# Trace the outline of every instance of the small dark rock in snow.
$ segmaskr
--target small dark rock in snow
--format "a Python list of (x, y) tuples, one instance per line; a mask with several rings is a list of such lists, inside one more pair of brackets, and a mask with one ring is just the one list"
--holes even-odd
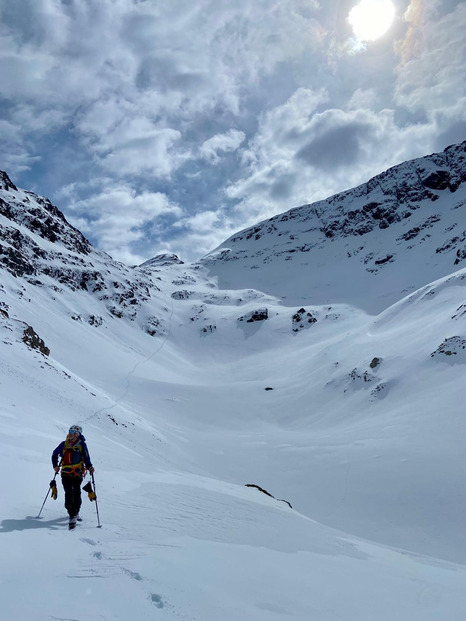
[(214, 325), (206, 325), (208, 326), (204, 326), (201, 330), (201, 333), (202, 335), (209, 334), (213, 333), (216, 329), (216, 326)]

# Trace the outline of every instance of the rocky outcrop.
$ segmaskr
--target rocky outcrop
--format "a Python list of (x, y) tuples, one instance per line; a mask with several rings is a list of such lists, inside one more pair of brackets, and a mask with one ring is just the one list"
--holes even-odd
[(455, 314), (451, 318), (456, 320), (462, 317), (466, 314), (466, 304), (462, 304), (457, 308)]
[(200, 330), (201, 335), (203, 336), (214, 333), (216, 330), (216, 325), (210, 324), (205, 326)]
[(194, 291), (183, 290), (179, 290), (172, 293), (171, 296), (174, 300), (186, 300), (190, 298), (194, 295)]
[(0, 171), (0, 189), (2, 189), (8, 191), (18, 191), (18, 189), (12, 182), (6, 172), (2, 171)]
[(247, 323), (260, 322), (264, 321), (268, 319), (268, 308), (260, 308), (262, 309), (255, 310), (245, 314), (245, 315), (238, 318), (237, 322), (243, 322), (243, 321)]
[(317, 322), (316, 316), (311, 313), (304, 308), (300, 308), (292, 317), (292, 331), (296, 333), (303, 329), (308, 328), (313, 324)]
[(165, 333), (165, 329), (162, 322), (157, 316), (152, 316), (147, 319), (147, 322), (145, 328), (146, 333), (153, 337), (158, 336), (163, 336)]
[(456, 359), (458, 361), (466, 362), (466, 338), (459, 336), (453, 336), (445, 339), (431, 355), (432, 358), (447, 358)]
[[(16, 278), (20, 278), (33, 285), (48, 288), (56, 293), (66, 288), (74, 292), (83, 292), (94, 296), (103, 303), (108, 313), (116, 318), (136, 319), (143, 304), (151, 298), (151, 293), (160, 291), (151, 274), (137, 268), (129, 268), (115, 261), (104, 253), (95, 250), (82, 234), (69, 223), (61, 212), (47, 199), (17, 188), (5, 173), (0, 173), (0, 224), (0, 265)], [(104, 318), (96, 316), (93, 322), (89, 320), (90, 325), (99, 326)], [(153, 325), (149, 325), (147, 331), (153, 331)], [(172, 262), (180, 261), (176, 258), (171, 257)], [(161, 332), (158, 325), (157, 333)]]
[[(46, 198), (41, 197), (31, 192), (19, 191), (11, 182), (6, 174), (0, 171), (1, 189), (10, 193), (9, 200), (5, 201), (5, 195), (0, 201), (0, 214), (17, 224), (22, 225), (34, 234), (52, 243), (62, 245), (67, 249), (77, 253), (87, 255), (93, 248), (83, 235), (67, 221), (63, 213)], [(20, 196), (12, 194), (18, 192)]]
[[(419, 207), (422, 201), (437, 201), (439, 191), (447, 190), (453, 193), (466, 181), (466, 141), (461, 144), (450, 147), (443, 152), (401, 164), (384, 172), (362, 185), (319, 202), (295, 208), (236, 234), (224, 243), (231, 251), (223, 256), (216, 251), (215, 258), (219, 260), (233, 260), (234, 245), (241, 240), (257, 241), (265, 236), (285, 237), (287, 233), (285, 223), (293, 221), (310, 223), (309, 233), (318, 230), (327, 238), (365, 235), (377, 228), (388, 228), (394, 223), (409, 219)], [(294, 251), (307, 252), (312, 246), (307, 244), (297, 244)], [(426, 227), (434, 223), (430, 221)], [(208, 264), (208, 258), (204, 261)]]
[(179, 265), (184, 263), (176, 254), (170, 253), (161, 253), (150, 259), (141, 264), (140, 264), (139, 268), (146, 269), (162, 267), (165, 267), (173, 265)]
[[(246, 484), (245, 486), (250, 488), (254, 488), (273, 499), (275, 499), (276, 498), (274, 496), (260, 486), (253, 484)], [(292, 506), (290, 502), (286, 500), (278, 499), (276, 499), (279, 502), (283, 502), (287, 504), (291, 509), (293, 507)]]
[(39, 336), (31, 326), (27, 326), (24, 330), (22, 340), (29, 348), (38, 350), (41, 353), (46, 356), (49, 356), (51, 350), (46, 346), (44, 341)]
[[(364, 184), (320, 201), (294, 208), (237, 233), (200, 261), (224, 289), (251, 287), (298, 305), (310, 300), (316, 305), (342, 300), (353, 305), (358, 305), (372, 313), (383, 310), (376, 301), (379, 297), (388, 305), (400, 300), (407, 290), (419, 288), (425, 283), (420, 269), (416, 272), (417, 281), (412, 283), (412, 274), (404, 268), (407, 263), (425, 265), (425, 273), (431, 273), (433, 280), (443, 277), (466, 263), (466, 233), (464, 229), (466, 214), (466, 141), (436, 154), (406, 162), (381, 173)], [(381, 273), (390, 274), (393, 285), (389, 294), (385, 294)], [(345, 282), (340, 289), (337, 282), (338, 273)], [(344, 296), (339, 296), (339, 289), (344, 290)]]

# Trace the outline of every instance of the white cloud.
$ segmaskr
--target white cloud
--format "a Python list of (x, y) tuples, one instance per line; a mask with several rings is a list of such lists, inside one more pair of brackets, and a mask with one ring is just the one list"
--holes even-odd
[(333, 194), (368, 180), (372, 176), (401, 161), (421, 155), (430, 144), (432, 128), (429, 124), (401, 127), (396, 124), (394, 111), (387, 109), (376, 112), (369, 109), (356, 107), (357, 102), (365, 103), (366, 97), (360, 92), (351, 100), (347, 109), (332, 108), (320, 111), (319, 104), (326, 101), (326, 93), (300, 89), (285, 104), (270, 111), (262, 117), (258, 133), (242, 156), (247, 165), (241, 178), (226, 189), (227, 196), (240, 202), (236, 208), (241, 226), (266, 218), (292, 207), (328, 197)]
[(192, 216), (186, 216), (178, 220), (175, 227), (182, 232), (173, 240), (165, 243), (166, 250), (180, 255), (182, 259), (196, 259), (201, 257), (211, 251), (218, 245), (239, 229), (235, 219), (226, 216), (223, 210), (219, 209), (218, 211), (211, 210), (200, 212)]
[(219, 153), (223, 153), (236, 151), (245, 139), (245, 135), (244, 132), (233, 129), (231, 129), (228, 133), (218, 134), (207, 140), (200, 146), (199, 150), (200, 156), (213, 164), (220, 162), (220, 157)]
[[(348, 8), (341, 3), (293, 0), (282, 3), (271, 0), (210, 0), (159, 2), (148, 0), (23, 0), (3, 3), (0, 30), (0, 66), (2, 86), (0, 137), (4, 146), (4, 166), (11, 172), (33, 169), (19, 181), (39, 191), (45, 178), (53, 196), (59, 196), (60, 183), (74, 185), (60, 195), (81, 223), (94, 221), (93, 238), (101, 248), (127, 258), (136, 247), (150, 246), (146, 231), (171, 250), (196, 256), (221, 242), (221, 236), (292, 206), (320, 198), (363, 181), (392, 164), (432, 151), (451, 136), (465, 137), (464, 51), (465, 5), (454, 0), (410, 0), (404, 26), (398, 20), (397, 31), (408, 30), (394, 55), (389, 36), (368, 46), (359, 56), (349, 56)], [(143, 210), (141, 196), (150, 203), (165, 216), (153, 219)], [(172, 216), (182, 216), (175, 232)], [(34, 164), (42, 156), (41, 167)]]
[(70, 213), (69, 220), (85, 234), (89, 234), (99, 239), (99, 247), (118, 260), (133, 263), (141, 262), (141, 256), (133, 254), (132, 244), (141, 240), (145, 234), (145, 228), (162, 216), (182, 217), (183, 211), (179, 206), (171, 202), (166, 195), (158, 192), (143, 192), (139, 194), (132, 188), (124, 184), (120, 184), (113, 187), (104, 188), (100, 193), (96, 194), (85, 200), (76, 200), (70, 203), (68, 207)]
[(172, 172), (185, 158), (182, 153), (174, 153), (172, 148), (181, 136), (180, 132), (170, 128), (159, 128), (147, 118), (138, 117), (134, 119), (124, 119), (111, 131), (104, 135), (100, 135), (95, 141), (91, 139), (89, 149), (99, 157), (100, 165), (106, 170), (114, 173), (120, 177), (132, 175), (139, 175), (149, 172), (158, 177), (169, 176)]
[[(195, 3), (185, 0), (172, 3), (134, 2), (130, 0), (88, 0), (84, 2), (58, 2), (54, 0), (23, 0), (21, 11), (16, 2), (5, 6), (0, 33), (0, 68), (2, 75), (2, 95), (14, 102), (28, 103), (33, 112), (18, 131), (26, 137), (37, 124), (35, 119), (46, 111), (61, 113), (60, 126), (69, 123), (75, 137), (92, 159), (97, 174), (115, 172), (116, 178), (150, 174), (159, 177), (170, 176), (192, 153), (192, 146), (184, 145), (182, 139), (185, 128), (223, 114), (239, 114), (244, 86), (271, 72), (278, 64), (314, 48), (320, 34), (319, 26), (308, 12), (318, 6), (314, 1), (291, 0), (284, 6), (265, 0), (239, 0), (235, 4), (206, 0)], [(215, 163), (220, 153), (235, 149), (241, 133), (220, 132), (226, 134), (223, 142), (206, 144), (200, 153), (208, 162)]]
[[(405, 40), (398, 47), (402, 62), (397, 70), (397, 82), (395, 92), (395, 100), (398, 105), (405, 106), (413, 111), (424, 111), (429, 114), (455, 106), (459, 97), (466, 95), (465, 83), (466, 29), (466, 3), (459, 4), (454, 11), (440, 19), (428, 20), (422, 19), (425, 15), (420, 8), (421, 2), (417, 0), (410, 5), (416, 7), (415, 17), (411, 14), (412, 26)], [(462, 106), (461, 117), (466, 119), (466, 109)]]

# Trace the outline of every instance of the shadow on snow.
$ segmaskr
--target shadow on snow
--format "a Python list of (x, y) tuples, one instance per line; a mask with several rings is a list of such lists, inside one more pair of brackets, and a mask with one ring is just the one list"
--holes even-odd
[(23, 519), (9, 519), (3, 520), (0, 524), (0, 533), (4, 533), (16, 531), (20, 531), (32, 529), (41, 529), (46, 528), (54, 530), (63, 525), (63, 523), (68, 521), (68, 517), (62, 517), (52, 520), (44, 521), (40, 518), (29, 516)]

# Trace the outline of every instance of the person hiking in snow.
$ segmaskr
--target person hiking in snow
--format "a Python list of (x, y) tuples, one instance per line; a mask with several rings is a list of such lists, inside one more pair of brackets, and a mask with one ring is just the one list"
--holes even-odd
[[(65, 507), (68, 512), (70, 519), (70, 527), (74, 527), (78, 519), (81, 502), (81, 484), (86, 473), (86, 468), (92, 474), (94, 471), (84, 436), (82, 434), (82, 428), (76, 424), (70, 427), (67, 438), (57, 446), (52, 454), (52, 465), (57, 474), (61, 468), (61, 474), (62, 482), (65, 494)], [(61, 463), (58, 462), (61, 456)]]

